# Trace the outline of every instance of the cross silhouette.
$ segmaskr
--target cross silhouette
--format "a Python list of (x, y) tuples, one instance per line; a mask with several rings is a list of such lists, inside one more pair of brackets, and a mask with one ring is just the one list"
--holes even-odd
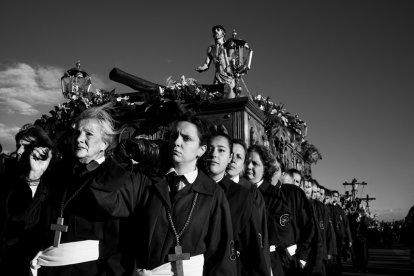
[(184, 276), (183, 265), (182, 260), (189, 260), (190, 258), (190, 254), (188, 253), (182, 253), (182, 247), (180, 246), (175, 246), (175, 254), (168, 254), (168, 261), (173, 262), (175, 262), (177, 272), (177, 276)]
[(61, 233), (63, 232), (67, 232), (68, 230), (68, 226), (63, 224), (64, 220), (63, 217), (58, 217), (57, 222), (57, 224), (52, 224), (51, 226), (51, 230), (55, 231), (54, 241), (53, 246), (55, 247), (59, 247), (61, 237)]

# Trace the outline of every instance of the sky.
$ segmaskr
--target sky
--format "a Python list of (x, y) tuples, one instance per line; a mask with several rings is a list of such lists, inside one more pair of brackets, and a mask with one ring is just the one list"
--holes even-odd
[(109, 72), (114, 67), (158, 84), (164, 84), (168, 77), (178, 80), (182, 76), (195, 78), (201, 83), (212, 83), (214, 69), (199, 74), (194, 69), (203, 63), (208, 45), (213, 43), (210, 27), (219, 24), (226, 28), (228, 38), (234, 28), (254, 51), (251, 71), (243, 78), (251, 94), (269, 96), (273, 102), (283, 103), (288, 111), (298, 116), (308, 124), (307, 140), (320, 150), (323, 159), (313, 166), (313, 177), (326, 187), (344, 192), (343, 183), (355, 179), (369, 183), (357, 196), (369, 196), (377, 198), (370, 205), (373, 210), (405, 210), (414, 204), (413, 118), (414, 56), (414, 2), (373, 0), (341, 1), (129, 1), (19, 1), (2, 0), (0, 14), (0, 142), (5, 150), (14, 150), (14, 135), (23, 124), (32, 123), (64, 100), (60, 89), (60, 77), (80, 59), (83, 69), (92, 75), (93, 88), (114, 89), (121, 94), (133, 90), (109, 79)]

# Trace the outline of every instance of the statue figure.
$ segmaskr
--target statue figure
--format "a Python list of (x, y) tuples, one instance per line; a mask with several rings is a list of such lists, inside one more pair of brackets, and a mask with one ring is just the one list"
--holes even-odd
[(234, 88), (236, 84), (233, 72), (229, 60), (226, 49), (224, 46), (226, 32), (223, 26), (217, 25), (212, 28), (212, 32), (215, 43), (214, 45), (210, 45), (207, 50), (207, 56), (204, 64), (195, 69), (199, 72), (207, 71), (212, 61), (215, 65), (216, 72), (215, 73), (214, 84), (225, 84), (225, 98), (234, 98), (235, 96)]

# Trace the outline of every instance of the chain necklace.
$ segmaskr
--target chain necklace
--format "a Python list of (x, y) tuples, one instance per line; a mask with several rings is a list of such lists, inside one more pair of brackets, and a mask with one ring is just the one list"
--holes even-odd
[(190, 211), (188, 215), (185, 223), (179, 233), (177, 231), (175, 226), (173, 222), (170, 208), (166, 207), (167, 211), (167, 213), (170, 225), (172, 229), (176, 240), (177, 246), (181, 245), (180, 244), (180, 238), (189, 224), (191, 220), (192, 214), (194, 210), (197, 201), (198, 195), (196, 192), (193, 198), (192, 205)]

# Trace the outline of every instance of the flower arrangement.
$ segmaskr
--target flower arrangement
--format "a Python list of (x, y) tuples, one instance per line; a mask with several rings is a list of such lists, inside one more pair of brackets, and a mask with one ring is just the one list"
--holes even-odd
[(295, 133), (299, 135), (301, 141), (305, 140), (307, 127), (306, 122), (300, 119), (297, 115), (293, 115), (285, 109), (283, 104), (276, 104), (270, 101), (270, 97), (264, 97), (259, 94), (252, 99), (259, 107), (263, 111), (267, 118), (266, 125), (266, 129), (270, 131), (275, 128), (280, 126), (285, 127)]
[(210, 92), (201, 85), (193, 78), (185, 78), (185, 76), (181, 76), (180, 80), (178, 81), (173, 80), (171, 76), (167, 78), (165, 87), (160, 87), (160, 100), (164, 101), (175, 100), (181, 101), (187, 103), (195, 103), (200, 102), (217, 100), (222, 98), (222, 94), (218, 91), (214, 92)]

